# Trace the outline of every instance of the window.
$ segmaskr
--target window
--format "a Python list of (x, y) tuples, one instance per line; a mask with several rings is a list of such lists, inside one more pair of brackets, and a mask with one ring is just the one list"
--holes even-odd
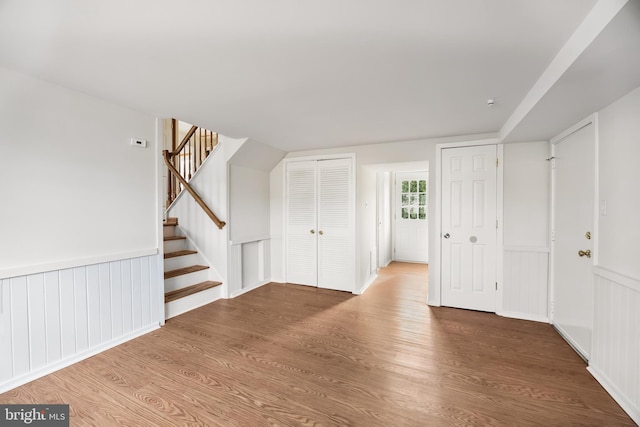
[(402, 180), (401, 191), (402, 210), (401, 213), (403, 219), (410, 219), (427, 220), (427, 189), (426, 180)]

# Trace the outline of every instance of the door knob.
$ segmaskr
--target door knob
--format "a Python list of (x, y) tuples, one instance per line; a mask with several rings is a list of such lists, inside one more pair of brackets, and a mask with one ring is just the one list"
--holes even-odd
[(311, 229), (310, 232), (311, 234), (315, 234), (315, 230), (313, 229)]
[(323, 235), (324, 234), (322, 230), (320, 230), (319, 233), (321, 235)]
[(446, 239), (449, 239), (450, 238), (450, 234), (449, 233), (445, 233), (443, 237)]
[(585, 257), (590, 258), (591, 258), (591, 252), (589, 249), (585, 251), (581, 250), (578, 251), (578, 255), (581, 257), (587, 256)]

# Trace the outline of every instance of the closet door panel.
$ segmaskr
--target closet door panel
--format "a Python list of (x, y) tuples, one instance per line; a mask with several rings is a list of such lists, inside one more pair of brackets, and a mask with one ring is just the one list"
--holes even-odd
[(317, 286), (317, 231), (316, 227), (317, 219), (317, 192), (316, 161), (288, 162), (286, 174), (286, 201), (285, 218), (287, 229), (286, 249), (287, 253), (287, 282), (313, 286)]
[(355, 234), (354, 219), (354, 188), (352, 177), (352, 159), (336, 159), (318, 161), (317, 171), (318, 217), (318, 287), (339, 290), (354, 291), (355, 251), (354, 238)]

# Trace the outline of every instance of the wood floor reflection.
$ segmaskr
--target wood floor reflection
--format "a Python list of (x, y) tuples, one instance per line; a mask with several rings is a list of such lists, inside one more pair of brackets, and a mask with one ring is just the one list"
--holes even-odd
[(549, 325), (498, 317), (492, 314), (426, 306), (427, 266), (416, 264), (393, 263), (381, 271), (378, 279), (362, 296), (289, 284), (270, 284), (231, 300), (222, 300), (172, 319), (161, 329), (1, 395), (0, 403), (70, 403), (72, 426), (146, 425), (153, 426), (194, 425), (244, 426), (293, 425), (428, 426), (469, 425), (494, 426), (635, 425), (588, 373), (583, 362)]

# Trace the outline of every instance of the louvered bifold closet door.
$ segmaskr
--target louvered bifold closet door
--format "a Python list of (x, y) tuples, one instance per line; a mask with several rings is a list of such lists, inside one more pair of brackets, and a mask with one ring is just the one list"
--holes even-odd
[(287, 281), (292, 283), (317, 286), (317, 200), (316, 161), (301, 161), (287, 163), (286, 184), (286, 208), (287, 240), (286, 244), (287, 252)]
[(353, 291), (354, 287), (354, 272), (355, 250), (353, 239), (355, 226), (354, 221), (354, 187), (352, 177), (352, 159), (319, 160), (318, 163), (318, 270), (318, 287), (340, 290)]

